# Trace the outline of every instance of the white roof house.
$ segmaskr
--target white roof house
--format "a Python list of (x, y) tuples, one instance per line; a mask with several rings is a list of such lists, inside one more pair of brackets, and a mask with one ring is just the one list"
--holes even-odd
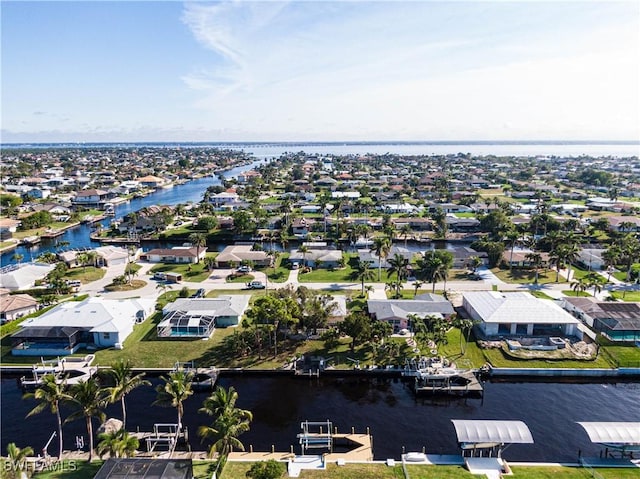
[(163, 320), (157, 325), (158, 337), (210, 337), (216, 327), (224, 327), (238, 325), (241, 317), (248, 308), (251, 295), (229, 295), (216, 298), (179, 298), (163, 308)]
[(121, 264), (126, 264), (130, 259), (132, 260), (140, 253), (136, 252), (131, 255), (126, 248), (119, 247), (111, 245), (96, 247), (95, 250), (101, 259), (100, 262), (107, 266), (111, 266)]
[(20, 331), (13, 335), (15, 345), (12, 354), (17, 355), (60, 355), (71, 354), (81, 346), (98, 347), (112, 347), (121, 348), (124, 341), (133, 330), (134, 324), (142, 321), (153, 312), (155, 303), (153, 299), (142, 298), (115, 300), (92, 297), (79, 302), (71, 301), (64, 302), (41, 316), (25, 320)]
[(55, 267), (54, 265), (41, 263), (26, 263), (19, 265), (10, 265), (0, 269), (0, 286), (13, 291), (17, 290), (26, 289), (34, 287), (36, 281), (44, 279)]
[(517, 335), (522, 336), (581, 336), (581, 332), (578, 328), (579, 321), (553, 301), (536, 298), (527, 292), (511, 292), (484, 291), (480, 292), (463, 292), (463, 308), (473, 320), (479, 321), (479, 327), (485, 336)]
[(271, 258), (267, 255), (265, 251), (261, 251), (253, 250), (253, 245), (232, 245), (225, 247), (223, 251), (222, 250), (215, 259), (216, 267), (230, 267), (232, 264), (237, 266), (244, 261), (252, 261), (255, 265), (268, 266), (271, 262)]

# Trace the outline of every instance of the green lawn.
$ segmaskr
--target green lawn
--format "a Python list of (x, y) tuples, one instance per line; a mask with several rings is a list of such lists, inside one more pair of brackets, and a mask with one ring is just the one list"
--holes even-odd
[[(492, 268), (491, 271), (501, 280), (508, 283), (527, 284), (535, 282), (535, 271), (527, 269), (514, 269), (510, 271), (508, 269)], [(556, 275), (556, 271), (540, 269), (538, 273), (538, 284), (555, 283)], [(562, 282), (562, 276), (560, 278)]]
[(235, 273), (228, 276), (227, 275), (226, 282), (229, 283), (246, 283), (251, 281), (255, 279), (255, 277), (251, 274), (247, 273), (243, 274), (237, 273)]
[[(365, 463), (363, 464), (348, 464), (344, 466), (338, 466), (334, 464), (327, 464), (326, 470), (303, 470), (299, 476), (304, 479), (404, 479), (404, 474), (400, 465), (390, 467), (380, 463)], [(592, 479), (592, 475), (586, 469), (557, 466), (512, 467), (513, 479), (553, 479), (559, 477), (566, 479)], [(463, 466), (429, 466), (407, 465), (407, 471), (410, 479), (439, 479), (476, 478), (481, 477), (470, 474)], [(252, 463), (239, 462), (227, 462), (219, 479), (244, 479)], [(638, 477), (638, 468), (603, 468), (596, 471), (605, 479), (629, 479)], [(199, 479), (212, 472), (203, 464), (194, 470), (194, 475)], [(203, 476), (199, 475), (201, 468)]]
[(465, 347), (465, 340), (462, 338), (462, 344), (465, 350), (464, 356), (461, 353), (461, 331), (457, 328), (451, 328), (447, 333), (447, 344), (439, 346), (439, 353), (455, 363), (459, 368), (479, 368), (487, 362), (482, 350), (478, 346), (472, 333), (469, 340)]
[(611, 295), (614, 299), (623, 301), (628, 302), (640, 302), (640, 291), (625, 291), (627, 292), (619, 291), (611, 291)]
[(566, 359), (560, 360), (530, 359), (512, 359), (506, 356), (501, 349), (482, 349), (485, 359), (494, 367), (509, 368), (573, 368), (578, 369), (601, 368), (608, 369), (613, 367), (602, 353), (594, 360), (570, 360)]
[(585, 291), (564, 290), (562, 292), (565, 296), (570, 297), (591, 297), (592, 295)]
[(184, 281), (197, 282), (201, 282), (208, 278), (211, 273), (205, 266), (203, 261), (197, 264), (183, 264), (163, 263), (155, 265), (150, 271), (150, 275), (156, 272), (168, 272), (181, 274)]
[(283, 253), (278, 256), (274, 267), (261, 269), (261, 271), (267, 274), (269, 281), (273, 283), (281, 283), (287, 281), (290, 271), (288, 268), (288, 264), (289, 253)]
[(541, 291), (533, 290), (528, 292), (533, 295), (533, 296), (540, 299), (544, 299), (553, 300), (554, 298), (543, 292)]
[(625, 343), (621, 344), (613, 342), (600, 335), (598, 339), (601, 349), (605, 351), (605, 353), (610, 355), (614, 361), (622, 367), (640, 367), (640, 347), (635, 346), (633, 343)]
[(103, 278), (106, 272), (106, 270), (102, 268), (98, 268), (91, 266), (85, 267), (79, 267), (67, 270), (64, 275), (64, 279), (71, 280), (79, 280), (84, 284), (92, 282)]
[(133, 291), (142, 288), (148, 283), (142, 280), (133, 279), (130, 283), (128, 282), (124, 284), (119, 285), (115, 285), (111, 284), (104, 287), (105, 290), (113, 292), (118, 291)]

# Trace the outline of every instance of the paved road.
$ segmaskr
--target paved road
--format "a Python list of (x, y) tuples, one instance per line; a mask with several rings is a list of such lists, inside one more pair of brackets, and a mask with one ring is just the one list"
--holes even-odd
[[(541, 291), (554, 298), (559, 298), (564, 295), (560, 291), (572, 289), (565, 279), (566, 271), (561, 271), (560, 283), (528, 284), (505, 283), (486, 268), (479, 268), (477, 274), (483, 279), (472, 281), (450, 281), (436, 283), (435, 289), (441, 291), (445, 289), (450, 292), (475, 291), (484, 291), (491, 290), (495, 287), (500, 290), (523, 291)], [(145, 286), (137, 290), (118, 292), (109, 292), (104, 289), (106, 285), (110, 284), (114, 277), (124, 274), (124, 265), (113, 266), (108, 268), (104, 277), (100, 280), (82, 286), (79, 292), (114, 299), (118, 299), (134, 297), (142, 297), (155, 299), (164, 292), (159, 286), (159, 282), (151, 278), (150, 270), (155, 264), (142, 261), (138, 261), (141, 268), (135, 278), (146, 282)], [(343, 290), (360, 290), (362, 285), (358, 282), (334, 283), (308, 283), (299, 281), (300, 270), (292, 270), (285, 282), (277, 283), (268, 281), (264, 273), (257, 271), (251, 273), (255, 279), (266, 284), (267, 289), (290, 287), (305, 286), (311, 289), (338, 291)], [(178, 284), (168, 285), (171, 289), (178, 290), (184, 287), (191, 289), (203, 288), (208, 291), (215, 290), (241, 290), (246, 288), (244, 283), (226, 283), (226, 278), (234, 269), (216, 269), (203, 282), (194, 282), (184, 281)], [(626, 285), (612, 277), (612, 284), (597, 295), (600, 300), (608, 296), (610, 289), (622, 289), (633, 290), (634, 286)], [(370, 299), (386, 299), (386, 292), (384, 283), (370, 283), (373, 289), (369, 293)], [(406, 282), (403, 289), (412, 291), (414, 287), (414, 282)], [(432, 284), (423, 282), (422, 289), (432, 290)]]

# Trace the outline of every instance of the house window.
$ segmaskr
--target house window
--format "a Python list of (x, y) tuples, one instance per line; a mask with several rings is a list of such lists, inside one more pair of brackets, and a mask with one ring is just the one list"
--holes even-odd
[(103, 335), (103, 339), (108, 340), (106, 339), (110, 339), (110, 333), (108, 332), (104, 332)]

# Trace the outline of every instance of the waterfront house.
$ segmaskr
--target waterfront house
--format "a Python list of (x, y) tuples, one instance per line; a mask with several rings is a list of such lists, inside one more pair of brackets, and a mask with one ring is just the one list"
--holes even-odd
[(291, 253), (289, 258), (290, 262), (294, 262), (315, 268), (336, 268), (340, 267), (342, 260), (342, 251), (333, 249), (323, 248), (322, 249), (310, 248), (305, 254), (299, 250), (294, 251)]
[(163, 319), (157, 326), (157, 337), (168, 337), (177, 338), (194, 337), (209, 338), (213, 333), (215, 328), (237, 326), (249, 305), (250, 295), (229, 295), (216, 298), (179, 298), (175, 301), (166, 305), (162, 311)]
[(196, 263), (199, 261), (204, 259), (207, 251), (207, 247), (174, 247), (169, 249), (165, 248), (156, 248), (142, 254), (141, 257), (152, 263)]
[(151, 175), (148, 175), (137, 179), (138, 184), (146, 188), (151, 188), (153, 189), (162, 187), (166, 183), (166, 179)]
[(453, 306), (447, 299), (440, 295), (428, 293), (418, 296), (411, 300), (398, 299), (376, 300), (367, 300), (367, 309), (372, 318), (379, 321), (385, 321), (393, 326), (394, 334), (404, 329), (412, 329), (410, 322), (409, 315), (415, 315), (422, 318), (433, 316), (449, 319), (455, 312)]
[(566, 297), (562, 299), (562, 307), (585, 324), (595, 331), (603, 334), (613, 341), (638, 341), (640, 337), (640, 302), (622, 302), (600, 301), (591, 297)]
[(306, 238), (310, 232), (312, 227), (315, 223), (315, 220), (302, 218), (295, 218), (291, 225), (293, 235), (302, 238)]
[(95, 248), (95, 252), (97, 253), (98, 257), (96, 262), (98, 267), (104, 267), (126, 264), (130, 261), (135, 261), (142, 252), (139, 248), (133, 251), (130, 251), (126, 248), (109, 245)]
[(536, 253), (540, 255), (542, 263), (541, 267), (548, 267), (549, 263), (549, 254), (544, 252), (539, 252), (528, 249), (513, 249), (513, 254), (510, 247), (503, 252), (502, 261), (508, 266), (519, 268), (531, 268), (531, 263), (528, 257), (529, 254)]
[(20, 294), (10, 295), (7, 289), (2, 288), (0, 291), (0, 321), (3, 323), (18, 319), (34, 312), (38, 310), (38, 304), (37, 300), (27, 294)]
[(554, 301), (537, 298), (527, 292), (513, 292), (484, 291), (480, 292), (463, 292), (463, 308), (471, 319), (477, 321), (479, 330), (484, 337), (519, 336), (569, 336), (582, 337), (582, 332), (578, 326), (580, 322)]
[(75, 353), (80, 348), (98, 348), (113, 347), (121, 349), (125, 340), (133, 330), (135, 324), (144, 321), (154, 310), (155, 303), (152, 299), (138, 298), (134, 299), (110, 300), (97, 297), (92, 297), (79, 302), (69, 301), (62, 303), (39, 317), (27, 319), (20, 324), (21, 329), (12, 336), (12, 354), (24, 356), (61, 356)]
[(611, 231), (618, 232), (633, 232), (637, 233), (640, 232), (640, 218), (636, 216), (611, 216), (607, 218), (609, 222), (609, 227)]
[(462, 246), (455, 246), (450, 252), (453, 254), (454, 258), (453, 268), (458, 269), (469, 268), (471, 258), (476, 257), (480, 258), (483, 266), (488, 264), (488, 256), (486, 252), (479, 252), (470, 247)]
[[(385, 268), (389, 267), (388, 259), (395, 257), (396, 253), (400, 255), (410, 263), (412, 262), (415, 253), (404, 247), (396, 245), (393, 245), (390, 249), (389, 254), (382, 261), (381, 268)], [(379, 268), (380, 258), (373, 251), (366, 249), (358, 249), (358, 258), (360, 262), (368, 262), (371, 268)]]
[(24, 263), (15, 265), (8, 265), (0, 269), (0, 287), (15, 291), (25, 289), (33, 288), (37, 281), (44, 279), (50, 271), (54, 270), (55, 265), (40, 263)]
[(105, 202), (109, 198), (109, 194), (107, 191), (98, 189), (88, 189), (79, 191), (73, 199), (72, 202), (75, 206), (90, 207), (96, 207)]
[(234, 190), (230, 189), (231, 190), (224, 191), (220, 193), (209, 196), (209, 202), (216, 208), (220, 208), (233, 209), (233, 206), (241, 203), (240, 197)]
[(253, 245), (249, 244), (250, 245), (231, 245), (226, 247), (215, 259), (216, 267), (224, 268), (235, 267), (243, 263), (249, 262), (255, 266), (269, 266), (271, 263), (271, 257), (264, 251), (253, 250)]

